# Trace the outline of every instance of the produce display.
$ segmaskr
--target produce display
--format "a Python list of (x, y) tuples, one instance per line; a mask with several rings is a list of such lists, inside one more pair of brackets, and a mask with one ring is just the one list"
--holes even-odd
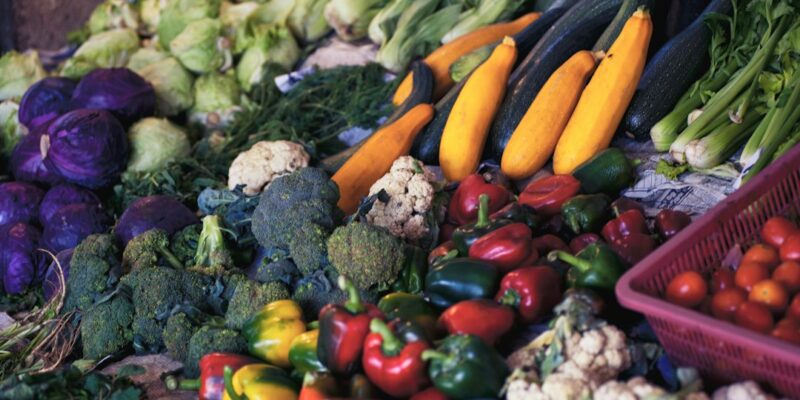
[[(639, 399), (768, 399), (797, 396), (764, 377), (736, 376), (680, 362), (650, 320), (623, 307), (617, 282), (653, 253), (665, 253), (698, 216), (681, 207), (654, 207), (651, 198), (632, 196), (630, 188), (655, 173), (674, 180), (684, 172), (713, 175), (720, 164), (735, 172), (737, 190), (780, 157), (797, 157), (800, 78), (800, 2), (793, 0), (538, 0), (104, 0), (80, 29), (70, 34), (71, 47), (56, 61), (30, 50), (0, 55), (0, 399), (101, 398), (300, 399)], [(711, 274), (682, 269), (649, 296), (725, 321), (735, 334), (773, 336), (800, 354), (800, 234), (795, 208), (761, 218), (760, 243), (738, 242)], [(642, 166), (641, 147), (664, 153), (652, 174)]]

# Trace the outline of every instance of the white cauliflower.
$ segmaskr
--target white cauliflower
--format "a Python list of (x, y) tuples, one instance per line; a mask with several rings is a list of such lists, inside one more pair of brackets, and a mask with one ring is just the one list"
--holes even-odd
[(531, 382), (521, 379), (511, 381), (508, 387), (506, 397), (509, 400), (581, 400), (591, 398), (592, 389), (595, 384), (587, 380), (583, 377), (560, 373), (553, 373), (547, 377), (541, 385), (535, 382)]
[(640, 400), (658, 398), (665, 396), (668, 394), (665, 390), (648, 382), (644, 377), (635, 377), (627, 382), (615, 381), (608, 381), (598, 388), (593, 394), (593, 400)]
[(289, 174), (294, 171), (308, 166), (310, 156), (300, 144), (289, 141), (261, 141), (253, 145), (250, 149), (239, 154), (232, 163), (229, 170), (228, 187), (232, 190), (239, 185), (245, 185), (243, 192), (248, 195), (257, 195), (271, 182), (278, 177)]
[(774, 397), (764, 392), (756, 382), (752, 381), (745, 381), (720, 388), (713, 393), (712, 400), (774, 400)]
[(409, 156), (403, 156), (394, 161), (389, 172), (373, 184), (369, 192), (370, 197), (384, 190), (389, 197), (388, 202), (376, 200), (366, 217), (369, 223), (386, 228), (395, 236), (411, 240), (418, 240), (423, 238), (431, 231), (426, 220), (426, 214), (432, 209), (435, 193), (435, 189), (432, 183), (436, 179), (434, 174), (420, 162)]
[(631, 359), (624, 332), (612, 325), (606, 325), (582, 333), (574, 332), (565, 343), (565, 363), (558, 367), (557, 372), (573, 369), (579, 369), (596, 376), (596, 381), (601, 383), (615, 378), (621, 372), (630, 366)]

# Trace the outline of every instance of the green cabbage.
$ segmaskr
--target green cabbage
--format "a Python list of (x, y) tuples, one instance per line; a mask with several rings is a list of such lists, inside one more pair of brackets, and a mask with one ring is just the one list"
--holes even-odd
[(249, 92), (253, 85), (261, 81), (263, 73), (263, 66), (267, 63), (274, 63), (279, 65), (289, 72), (301, 56), (301, 52), (291, 33), (285, 26), (276, 26), (261, 33), (256, 39), (254, 44), (246, 50), (236, 68), (236, 74), (239, 84), (245, 91)]
[(131, 29), (114, 29), (93, 35), (79, 47), (73, 57), (67, 60), (61, 71), (62, 76), (73, 78), (79, 78), (91, 71), (98, 68), (124, 67), (129, 59), (139, 48), (139, 39), (137, 33)]
[(220, 35), (222, 27), (220, 20), (205, 18), (190, 23), (170, 44), (171, 53), (188, 69), (193, 72), (202, 74), (221, 69), (226, 63), (226, 54), (230, 54), (221, 44), (223, 40)]
[(0, 102), (0, 159), (6, 160), (10, 154), (17, 142), (27, 133), (27, 129), (18, 121), (18, 115), (19, 105), (11, 100)]
[(221, 0), (170, 0), (160, 14), (158, 21), (157, 31), (160, 44), (167, 49), (171, 49), (171, 43), (191, 22), (207, 18), (217, 18), (219, 14)]
[(168, 0), (138, 0), (138, 11), (140, 19), (140, 30), (149, 35), (155, 34), (159, 23), (161, 13), (168, 3)]
[(151, 118), (144, 118), (130, 128), (128, 135), (131, 151), (127, 169), (128, 172), (149, 172), (156, 171), (166, 166), (167, 162), (179, 158), (189, 156), (191, 148), (187, 135), (182, 129), (165, 119)]
[(122, 28), (130, 28), (138, 31), (139, 23), (139, 17), (137, 9), (128, 1), (124, 0), (106, 0), (95, 8), (87, 23), (87, 27), (91, 35), (111, 29)]
[(37, 52), (33, 51), (22, 53), (11, 51), (0, 57), (0, 101), (11, 99), (21, 98), (27, 89), (33, 84), (46, 76)]
[(343, 39), (349, 41), (357, 40), (366, 36), (370, 22), (373, 18), (388, 2), (388, 0), (331, 0), (325, 7), (324, 14), (327, 21), (336, 31), (338, 36)]
[(207, 130), (218, 129), (229, 125), (233, 120), (236, 113), (241, 110), (240, 103), (243, 96), (235, 77), (230, 74), (211, 73), (200, 77), (196, 80), (194, 90), (194, 105), (190, 114), (190, 121), (199, 123)]
[(285, 25), (295, 4), (295, 0), (271, 0), (257, 6), (247, 17), (245, 22), (238, 25), (234, 35), (234, 43), (233, 50), (235, 54), (240, 54), (248, 48), (253, 46), (258, 37), (264, 34), (264, 32), (278, 25)]
[(158, 115), (167, 116), (174, 116), (185, 110), (189, 109), (193, 104), (194, 100), (193, 93), (193, 77), (175, 58), (169, 57), (162, 60), (143, 67), (136, 72), (153, 85), (156, 95), (156, 109)]
[(170, 54), (151, 48), (141, 48), (131, 56), (127, 64), (128, 68), (138, 73), (142, 69), (147, 66), (163, 60), (169, 58)]
[(297, 38), (302, 41), (307, 43), (316, 41), (327, 34), (331, 29), (327, 21), (324, 17), (324, 9), (327, 4), (327, 0), (296, 0), (294, 7), (287, 21), (289, 27)]

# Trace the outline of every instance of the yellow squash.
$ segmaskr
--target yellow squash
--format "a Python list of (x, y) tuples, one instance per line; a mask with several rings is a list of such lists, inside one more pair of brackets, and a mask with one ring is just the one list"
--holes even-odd
[(497, 46), (490, 57), (474, 71), (465, 84), (454, 104), (443, 131), (440, 146), (440, 165), (446, 178), (451, 181), (459, 181), (475, 171), (479, 164), (489, 128), (504, 96), (508, 79), (517, 56), (516, 44), (512, 38), (506, 37), (501, 44)]
[[(484, 27), (459, 37), (441, 46), (425, 58), (424, 62), (431, 68), (435, 82), (433, 99), (438, 101), (454, 84), (450, 76), (450, 66), (463, 56), (479, 48), (496, 42), (507, 36), (513, 35), (522, 30), (540, 17), (541, 13), (533, 12), (524, 15), (513, 21), (495, 24)], [(413, 87), (412, 83), (413, 75), (409, 73), (397, 88), (393, 98), (393, 104), (398, 107), (409, 95)]]
[(339, 186), (340, 196), (338, 205), (347, 215), (355, 212), (362, 198), (368, 194), (371, 186), (381, 177), (389, 171), (393, 162), (399, 157), (408, 154), (416, 136), (433, 117), (434, 109), (430, 104), (420, 104), (411, 109), (396, 121), (380, 129), (371, 136), (359, 149), (335, 174), (332, 179)]
[(586, 87), (556, 147), (553, 159), (553, 169), (556, 174), (569, 174), (577, 167), (601, 151), (608, 147), (633, 96), (645, 65), (648, 47), (652, 32), (652, 23), (649, 13), (643, 9), (639, 9), (629, 18), (618, 37), (609, 50)]
[(597, 57), (589, 51), (584, 50), (576, 53), (553, 73), (539, 92), (512, 135), (502, 155), (501, 168), (504, 174), (513, 179), (522, 179), (531, 176), (544, 166), (553, 153), (555, 147), (579, 99), (589, 77), (596, 67)]

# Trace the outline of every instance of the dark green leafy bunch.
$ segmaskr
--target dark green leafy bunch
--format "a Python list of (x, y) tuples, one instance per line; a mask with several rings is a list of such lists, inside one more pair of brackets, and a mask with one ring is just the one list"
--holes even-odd
[(331, 263), (338, 273), (346, 277), (362, 290), (386, 290), (396, 281), (404, 265), (405, 255), (403, 243), (385, 229), (363, 222), (355, 221), (347, 225), (337, 228), (329, 238), (327, 244), (328, 255)]
[(239, 353), (243, 354), (247, 352), (247, 341), (235, 330), (207, 325), (196, 331), (189, 341), (188, 351), (184, 368), (184, 374), (189, 378), (194, 378), (199, 376), (199, 362), (203, 355), (214, 352), (226, 352)]
[(84, 373), (74, 365), (69, 365), (56, 370), (37, 374), (14, 374), (0, 383), (0, 399), (5, 400), (66, 399), (77, 400), (111, 399), (116, 400), (138, 400), (144, 395), (144, 391), (136, 386), (129, 377), (145, 373), (144, 367), (133, 365), (128, 365), (120, 369), (115, 376), (111, 376), (95, 372)]
[(258, 196), (249, 196), (244, 193), (242, 189), (245, 185), (241, 185), (232, 190), (225, 188), (221, 189), (207, 188), (202, 191), (197, 199), (198, 209), (205, 215), (219, 215), (222, 219), (225, 225), (233, 236), (237, 248), (241, 249), (251, 247), (255, 245), (256, 241), (251, 232), (251, 227), (252, 215), (259, 201)]
[(129, 241), (123, 252), (122, 264), (125, 271), (132, 271), (159, 266), (165, 266), (178, 269), (183, 268), (183, 262), (170, 250), (170, 238), (166, 231), (162, 229), (152, 229), (138, 235)]
[(112, 234), (95, 234), (87, 237), (75, 248), (71, 261), (70, 273), (66, 283), (67, 289), (63, 311), (84, 310), (91, 306), (105, 294), (113, 290), (118, 282), (123, 270), (119, 260), (119, 249), (116, 244), (116, 240)]
[[(133, 337), (132, 325), (134, 317), (134, 308), (129, 296), (128, 290), (117, 290), (113, 295), (109, 296), (83, 311), (80, 328), (83, 358), (97, 360), (107, 355), (122, 351), (132, 343)], [(122, 284), (120, 288), (127, 289)]]

